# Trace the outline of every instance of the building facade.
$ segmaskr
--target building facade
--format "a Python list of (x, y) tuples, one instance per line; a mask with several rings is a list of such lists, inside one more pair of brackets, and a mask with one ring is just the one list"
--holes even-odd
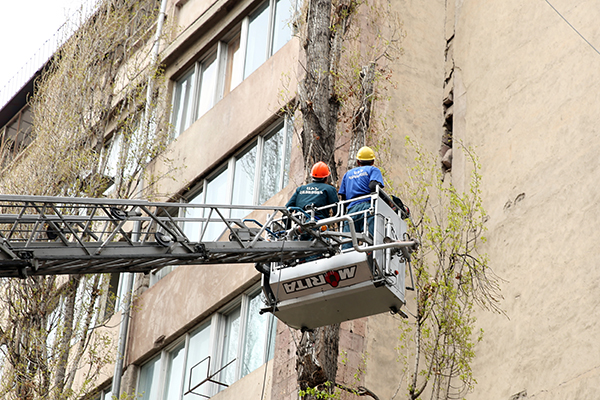
[[(600, 191), (595, 184), (598, 154), (596, 114), (600, 100), (599, 8), (585, 1), (439, 0), (427, 3), (401, 0), (390, 3), (402, 22), (403, 54), (392, 66), (396, 88), (382, 110), (393, 121), (386, 172), (393, 181), (405, 181), (411, 160), (403, 141), (407, 135), (444, 157), (454, 185), (467, 190), (468, 164), (459, 148), (448, 149), (458, 141), (475, 148), (482, 166), (484, 208), (488, 211), (486, 250), (495, 273), (503, 279), (501, 304), (506, 316), (480, 310), (477, 325), (485, 331), (484, 340), (477, 344), (473, 372), (478, 383), (466, 399), (517, 399), (596, 398), (599, 386), (598, 301), (595, 291), (600, 278), (595, 247)], [(169, 81), (173, 140), (166, 151), (179, 167), (174, 178), (162, 181), (159, 192), (167, 200), (203, 204), (283, 205), (303, 178), (302, 156), (292, 122), (279, 111), (293, 97), (302, 72), (302, 44), (295, 35), (294, 21), (302, 7), (293, 0), (167, 0), (167, 20), (176, 27), (171, 42), (159, 52)], [(128, 332), (121, 389), (145, 399), (191, 399), (202, 395), (217, 399), (297, 399), (295, 349), (300, 334), (268, 314), (257, 313), (262, 306), (258, 274), (253, 265), (220, 265), (171, 268), (136, 277), (134, 304)], [(398, 352), (399, 339), (397, 315), (382, 314), (344, 323), (341, 327), (338, 380), (349, 386), (362, 384), (383, 399), (403, 398), (407, 380)], [(1, 132), (20, 146), (28, 144), (28, 109), (17, 95), (0, 112)], [(110, 399), (113, 370), (107, 367), (94, 398)], [(167, 174), (169, 166), (156, 163), (150, 167), (156, 176)], [(188, 227), (185, 232), (191, 237), (200, 233)], [(113, 286), (117, 293), (120, 279), (114, 278)]]

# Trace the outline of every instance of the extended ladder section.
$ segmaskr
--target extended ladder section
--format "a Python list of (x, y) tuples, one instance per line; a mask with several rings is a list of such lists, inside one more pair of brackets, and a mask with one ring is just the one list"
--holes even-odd
[(405, 303), (405, 265), (418, 243), (407, 236), (405, 223), (401, 217), (404, 210), (382, 191), (361, 198), (368, 207), (355, 213), (346, 212), (347, 202), (340, 202), (330, 206), (329, 218), (317, 220), (317, 209), (300, 210), (281, 207), (214, 205), (151, 202), (140, 200), (123, 200), (6, 195), (0, 196), (0, 277), (25, 277), (33, 275), (78, 274), (129, 272), (146, 272), (172, 265), (255, 263), (263, 273), (263, 288), (267, 301), (266, 309), (292, 327), (307, 329), (388, 311), (398, 312)]
[(148, 202), (141, 200), (115, 200), (105, 199), (2, 195), (0, 199), (0, 277), (25, 277), (31, 275), (77, 274), (125, 272), (145, 272), (171, 265), (291, 262), (299, 258), (335, 252), (335, 243), (318, 238), (311, 241), (286, 240), (287, 234), (282, 226), (272, 221), (285, 220), (309, 231), (309, 224), (297, 218), (284, 207), (238, 206)]

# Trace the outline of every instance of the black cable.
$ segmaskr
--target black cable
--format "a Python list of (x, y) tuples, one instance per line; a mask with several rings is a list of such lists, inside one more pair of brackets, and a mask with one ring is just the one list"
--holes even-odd
[(600, 55), (600, 51), (593, 46), (573, 25), (547, 0), (544, 1), (563, 19), (580, 37), (594, 50), (594, 51)]

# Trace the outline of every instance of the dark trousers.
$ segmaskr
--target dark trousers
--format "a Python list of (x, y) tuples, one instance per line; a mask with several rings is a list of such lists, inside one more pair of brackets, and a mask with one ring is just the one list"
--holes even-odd
[[(366, 214), (364, 211), (363, 213), (356, 215), (351, 216), (352, 220), (353, 218), (355, 231), (358, 233), (363, 232), (364, 226), (364, 218)], [(351, 214), (356, 212), (368, 210), (371, 206), (371, 201), (364, 201), (354, 205), (348, 209), (347, 214)], [(374, 227), (374, 215), (367, 216), (367, 226), (369, 234), (373, 237)], [(343, 232), (350, 232), (350, 227), (348, 223), (344, 222), (343, 228)], [(342, 249), (347, 249), (352, 247), (351, 243), (342, 245)]]

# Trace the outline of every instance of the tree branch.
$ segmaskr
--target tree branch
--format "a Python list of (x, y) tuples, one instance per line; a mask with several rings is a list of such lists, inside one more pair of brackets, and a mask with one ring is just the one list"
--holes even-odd
[(334, 384), (339, 388), (345, 391), (353, 394), (357, 396), (369, 396), (376, 400), (379, 400), (379, 398), (375, 393), (363, 386), (359, 386), (355, 389), (348, 387), (338, 383)]

